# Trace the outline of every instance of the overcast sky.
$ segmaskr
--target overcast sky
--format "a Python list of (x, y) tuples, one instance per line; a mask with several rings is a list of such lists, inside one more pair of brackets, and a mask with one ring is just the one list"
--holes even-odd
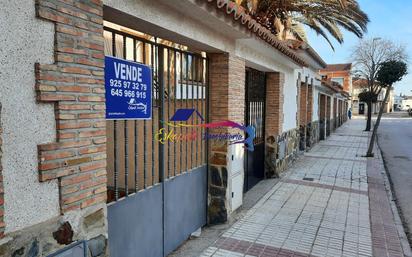
[[(412, 0), (358, 0), (362, 8), (368, 15), (370, 19), (366, 36), (371, 38), (376, 37), (386, 38), (404, 44), (407, 48), (407, 52), (409, 56), (409, 60), (408, 69), (410, 74), (406, 76), (403, 80), (395, 85), (395, 90), (397, 94), (401, 93), (412, 95), (412, 38)], [(358, 38), (349, 32), (344, 32), (344, 38), (345, 42), (341, 45), (334, 40), (335, 52), (330, 48), (328, 43), (323, 38), (312, 31), (308, 31), (309, 41), (311, 45), (327, 63), (340, 63), (351, 62), (351, 51), (358, 41)]]

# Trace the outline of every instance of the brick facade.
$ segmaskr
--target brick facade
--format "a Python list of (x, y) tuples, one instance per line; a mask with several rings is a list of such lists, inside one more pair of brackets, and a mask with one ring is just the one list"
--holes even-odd
[[(277, 177), (296, 159), (299, 145), (299, 129), (294, 129), (287, 131), (282, 131), (283, 119), (284, 109), (283, 111), (284, 97), (285, 75), (282, 73), (267, 73), (266, 80), (266, 111), (265, 123), (266, 128), (265, 135), (266, 139), (265, 148), (265, 177)], [(299, 109), (296, 117), (297, 121), (295, 122), (299, 123)], [(300, 99), (299, 94), (296, 96), (298, 101)], [(300, 79), (296, 82), (300, 85)], [(298, 84), (298, 93), (300, 88)]]
[(328, 96), (326, 98), (326, 135), (329, 136), (331, 132), (331, 98), (332, 97)]
[[(244, 123), (245, 95), (245, 64), (244, 60), (229, 54), (209, 54), (209, 86), (210, 90), (209, 101), (210, 122), (229, 120), (241, 123)], [(212, 141), (210, 145), (209, 163), (208, 208), (208, 224), (219, 224), (227, 221), (230, 211), (228, 185), (228, 178), (230, 175), (228, 171), (229, 154), (230, 150), (227, 142)], [(232, 129), (222, 128), (217, 129), (213, 129), (212, 133), (225, 132), (230, 132)]]
[(312, 120), (313, 112), (313, 80), (312, 78), (310, 84), (308, 84), (307, 99), (308, 102), (307, 107), (308, 105), (307, 114), (307, 121), (309, 124)]
[(337, 99), (335, 96), (333, 99), (333, 128), (336, 129), (337, 127)]
[(307, 77), (305, 83), (301, 83), (300, 90), (300, 106), (299, 113), (300, 125), (306, 126), (304, 125), (306, 125), (308, 121), (307, 119), (308, 103), (308, 98), (307, 100), (308, 92), (307, 94), (308, 88), (308, 81)]
[(300, 140), (299, 149), (303, 151), (304, 150), (306, 149), (306, 132), (308, 123), (307, 114), (309, 108), (308, 103), (308, 79), (306, 76), (305, 81), (305, 82), (300, 84), (299, 91), (299, 97), (300, 101), (299, 106), (299, 120)]
[(283, 92), (284, 88), (284, 74), (282, 73), (272, 72), (274, 73), (266, 73), (266, 91), (265, 128), (265, 135), (278, 135), (282, 132), (283, 116), (283, 110), (284, 96)]
[(3, 154), (2, 149), (3, 144), (2, 137), (2, 123), (1, 116), (2, 106), (0, 102), (0, 238), (3, 238), (4, 236), (5, 229), (4, 216), (4, 196), (3, 179), (2, 172), (3, 174), (2, 157)]
[(313, 144), (314, 140), (313, 139), (313, 128), (312, 128), (314, 125), (312, 120), (313, 112), (313, 77), (310, 82), (311, 83), (307, 85), (308, 90), (307, 91), (307, 107), (306, 118), (307, 122), (306, 131), (306, 148), (310, 148)]
[(70, 210), (82, 209), (92, 205), (106, 202), (106, 134), (104, 84), (103, 5), (100, 0), (82, 1), (57, 1), (37, 0), (36, 4), (37, 16), (55, 24), (55, 64), (36, 64), (36, 89), (39, 102), (51, 103), (55, 104), (56, 132), (56, 142), (38, 146), (39, 162), (39, 178), (41, 182), (58, 178), (60, 190), (60, 206), (63, 213)]

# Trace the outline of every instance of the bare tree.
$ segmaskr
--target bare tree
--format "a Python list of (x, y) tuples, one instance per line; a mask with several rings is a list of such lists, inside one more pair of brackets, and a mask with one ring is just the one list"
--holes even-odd
[(366, 131), (370, 131), (371, 127), (372, 109), (372, 104), (382, 89), (381, 85), (377, 81), (377, 74), (382, 64), (389, 61), (400, 61), (407, 62), (407, 56), (405, 48), (403, 45), (396, 44), (390, 40), (379, 38), (370, 38), (368, 39), (360, 40), (358, 44), (354, 48), (352, 52), (352, 59), (354, 63), (355, 70), (355, 74), (361, 78), (364, 78), (367, 82), (367, 90), (370, 96), (366, 100), (367, 108), (368, 106)]

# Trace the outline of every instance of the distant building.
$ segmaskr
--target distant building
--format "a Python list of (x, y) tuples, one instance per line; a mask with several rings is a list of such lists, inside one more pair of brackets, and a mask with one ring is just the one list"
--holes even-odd
[(412, 109), (412, 96), (403, 96), (401, 102), (401, 110), (405, 110), (405, 111), (410, 109), (411, 107)]
[[(368, 90), (367, 80), (362, 78), (358, 78), (353, 80), (352, 101), (352, 110), (354, 114), (358, 114), (360, 115), (367, 114), (367, 103), (360, 101), (359, 96), (360, 93)], [(378, 96), (377, 102), (372, 104), (372, 113), (377, 114), (384, 100), (386, 92), (386, 89), (383, 88), (380, 92)], [(389, 98), (388, 103), (385, 104), (384, 113), (388, 113), (393, 111), (394, 107), (394, 93), (392, 89)]]
[(401, 110), (402, 106), (402, 102), (403, 98), (402, 94), (398, 95), (395, 95), (394, 98), (394, 108), (395, 112), (397, 110)]
[(343, 64), (328, 64), (326, 68), (321, 70), (320, 73), (323, 76), (327, 76), (327, 79), (338, 83), (343, 86), (343, 90), (351, 95), (352, 89), (352, 79), (351, 75), (352, 63), (347, 63)]

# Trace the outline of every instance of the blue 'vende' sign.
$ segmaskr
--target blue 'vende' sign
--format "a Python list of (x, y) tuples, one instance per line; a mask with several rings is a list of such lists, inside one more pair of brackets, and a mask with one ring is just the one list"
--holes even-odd
[(151, 68), (148, 66), (134, 62), (116, 58), (115, 57), (105, 56), (105, 85), (106, 107), (106, 119), (151, 119), (152, 113), (152, 75)]

